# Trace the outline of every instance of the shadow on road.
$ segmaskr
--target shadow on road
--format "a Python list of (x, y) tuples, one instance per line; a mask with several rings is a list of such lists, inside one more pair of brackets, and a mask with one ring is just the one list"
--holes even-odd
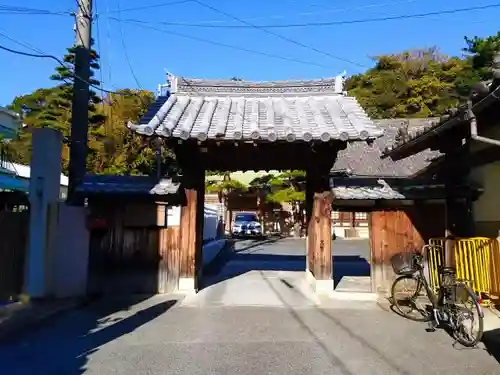
[[(246, 246), (236, 248), (234, 241), (228, 244), (224, 252), (224, 256), (221, 257), (215, 266), (205, 270), (204, 277), (204, 288), (244, 274), (253, 271), (305, 271), (306, 267), (306, 255), (294, 255), (270, 253), (268, 249), (265, 253), (259, 253), (259, 246), (275, 243), (283, 239), (279, 238), (273, 238), (267, 240), (255, 241)], [(344, 277), (353, 276), (370, 276), (370, 265), (364, 258), (356, 255), (335, 255), (333, 258), (333, 275), (335, 287)]]
[(144, 301), (151, 296), (135, 296), (129, 297), (109, 298), (105, 300), (96, 301), (84, 308), (66, 313), (51, 323), (33, 332), (27, 332), (21, 336), (0, 344), (0, 366), (11, 375), (55, 374), (76, 375), (85, 373), (89, 355), (98, 351), (100, 347), (112, 341), (133, 331), (169, 310), (178, 301), (172, 300), (164, 301), (143, 308), (139, 308), (131, 316), (126, 313), (134, 305)]
[(482, 340), (488, 353), (492, 356), (500, 363), (500, 329), (496, 329), (484, 332), (483, 338)]

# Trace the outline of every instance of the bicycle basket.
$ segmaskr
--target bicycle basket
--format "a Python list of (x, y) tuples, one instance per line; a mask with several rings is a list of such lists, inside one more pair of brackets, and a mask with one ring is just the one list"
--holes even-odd
[(395, 255), (391, 257), (390, 261), (394, 271), (398, 275), (410, 275), (416, 272), (417, 270), (413, 253), (409, 252), (403, 252)]

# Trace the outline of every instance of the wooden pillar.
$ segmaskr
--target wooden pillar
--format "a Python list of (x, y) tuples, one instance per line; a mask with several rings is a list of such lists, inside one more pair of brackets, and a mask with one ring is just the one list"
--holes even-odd
[(185, 195), (185, 201), (181, 208), (181, 242), (179, 291), (184, 292), (197, 292), (201, 287), (203, 264), (202, 250), (203, 242), (204, 202), (205, 184), (204, 186), (205, 172), (196, 158), (196, 153), (192, 153), (192, 160), (182, 160), (190, 163), (183, 166), (183, 179), (182, 183)]
[(312, 215), (314, 196), (314, 191), (313, 180), (311, 177), (311, 173), (307, 171), (306, 176), (306, 181), (305, 204), (305, 209), (306, 213), (305, 218), (306, 245), (306, 271), (310, 271), (312, 268), (312, 258), (309, 254), (310, 245), (309, 245), (312, 232), (312, 227), (314, 223), (311, 219)]
[(331, 226), (331, 216), (333, 195), (331, 191), (329, 177), (329, 171), (330, 167), (326, 168), (314, 168), (307, 171), (306, 202), (312, 196), (312, 208), (310, 212), (307, 212), (308, 226), (307, 246), (308, 260), (308, 270), (310, 275), (314, 277), (315, 290), (318, 292), (326, 292), (333, 291), (333, 268), (332, 249)]

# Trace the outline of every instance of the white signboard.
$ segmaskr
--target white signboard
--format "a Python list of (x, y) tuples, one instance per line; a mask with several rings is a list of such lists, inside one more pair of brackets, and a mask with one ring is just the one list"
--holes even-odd
[(171, 227), (180, 226), (181, 212), (181, 207), (179, 206), (174, 206), (172, 207), (168, 207), (167, 210), (167, 227)]

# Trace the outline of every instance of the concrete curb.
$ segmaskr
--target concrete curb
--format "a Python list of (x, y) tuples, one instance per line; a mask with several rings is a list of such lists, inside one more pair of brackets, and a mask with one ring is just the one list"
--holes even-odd
[(27, 306), (19, 310), (0, 324), (0, 342), (17, 339), (21, 336), (29, 331), (39, 328), (45, 323), (59, 316), (68, 311), (86, 306), (92, 302), (89, 298), (82, 298), (80, 299), (73, 299), (65, 301), (55, 301), (53, 306), (48, 305), (44, 306), (35, 303), (31, 303)]

